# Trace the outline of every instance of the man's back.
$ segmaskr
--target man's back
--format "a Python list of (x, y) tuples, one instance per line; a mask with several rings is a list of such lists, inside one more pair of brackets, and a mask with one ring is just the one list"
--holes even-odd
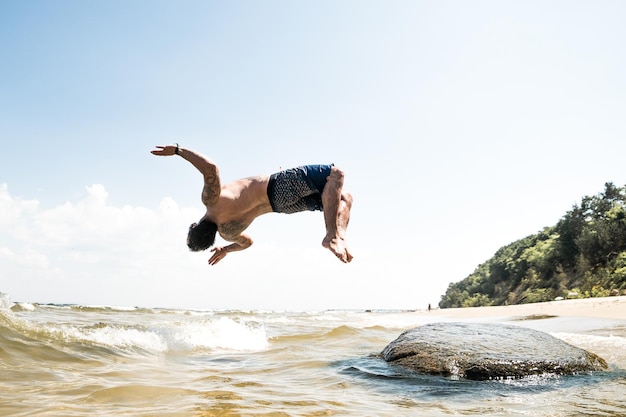
[(239, 233), (245, 229), (257, 216), (271, 212), (272, 210), (267, 194), (268, 176), (259, 176), (241, 179), (228, 183), (222, 186), (220, 195), (218, 200), (215, 204), (207, 205), (207, 217), (217, 224), (221, 234), (230, 235), (238, 231)]

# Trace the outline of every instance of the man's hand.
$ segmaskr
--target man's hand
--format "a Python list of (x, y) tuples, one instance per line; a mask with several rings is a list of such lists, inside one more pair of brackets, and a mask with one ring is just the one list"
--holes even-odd
[(175, 155), (176, 153), (177, 146), (172, 145), (169, 145), (165, 146), (156, 146), (157, 149), (152, 150), (151, 153), (155, 155), (162, 156), (168, 156)]
[(226, 256), (229, 251), (228, 252), (228, 247), (214, 247), (214, 248), (210, 250), (215, 253), (211, 256), (211, 257), (208, 262), (209, 265), (214, 265), (216, 264)]
[(233, 237), (229, 237), (225, 236), (220, 233), (221, 236), (227, 240), (236, 242), (227, 246), (221, 247), (214, 247), (211, 251), (215, 253), (212, 256), (208, 261), (209, 265), (215, 265), (220, 261), (230, 252), (240, 251), (246, 249), (251, 246), (253, 242), (251, 238), (247, 235), (243, 234)]

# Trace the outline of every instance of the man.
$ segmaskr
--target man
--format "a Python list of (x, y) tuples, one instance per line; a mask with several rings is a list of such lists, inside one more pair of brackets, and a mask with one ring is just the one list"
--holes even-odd
[(231, 252), (244, 250), (251, 246), (253, 241), (244, 231), (256, 217), (270, 212), (289, 213), (318, 210), (323, 211), (326, 228), (326, 234), (321, 245), (328, 249), (344, 263), (350, 262), (353, 258), (347, 247), (345, 236), (349, 221), (352, 202), (352, 196), (342, 190), (344, 179), (344, 172), (333, 165), (309, 165), (282, 171), (270, 176), (260, 176), (241, 179), (222, 185), (218, 168), (212, 160), (192, 150), (180, 147), (176, 145), (158, 146), (150, 153), (160, 156), (178, 155), (189, 162), (200, 171), (204, 179), (204, 185), (201, 199), (207, 211), (200, 221), (190, 226), (187, 241), (188, 246), (193, 252), (207, 249), (214, 244), (216, 232), (224, 239), (233, 243), (227, 246), (213, 248), (208, 264), (215, 265)]

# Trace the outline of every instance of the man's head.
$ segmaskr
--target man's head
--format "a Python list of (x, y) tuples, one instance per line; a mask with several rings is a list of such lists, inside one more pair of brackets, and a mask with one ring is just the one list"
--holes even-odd
[(190, 226), (187, 239), (187, 244), (190, 250), (195, 252), (206, 250), (214, 244), (216, 232), (217, 232), (217, 224), (203, 218), (198, 224), (194, 223)]

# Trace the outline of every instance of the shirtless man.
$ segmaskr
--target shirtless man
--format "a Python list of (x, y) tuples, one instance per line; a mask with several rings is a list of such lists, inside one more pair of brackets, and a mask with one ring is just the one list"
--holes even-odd
[(254, 242), (244, 231), (256, 217), (270, 212), (289, 213), (318, 210), (323, 211), (326, 228), (326, 234), (321, 245), (328, 249), (344, 263), (350, 262), (353, 258), (347, 247), (345, 236), (349, 220), (352, 203), (352, 196), (343, 190), (344, 172), (333, 165), (309, 165), (286, 170), (269, 176), (260, 176), (241, 179), (222, 185), (218, 168), (214, 162), (199, 153), (176, 145), (158, 146), (150, 153), (160, 156), (178, 155), (189, 162), (200, 171), (204, 179), (204, 185), (201, 199), (206, 208), (206, 213), (198, 223), (193, 223), (189, 229), (187, 244), (191, 251), (199, 251), (207, 249), (214, 244), (216, 232), (224, 239), (233, 243), (227, 246), (213, 248), (208, 264), (215, 265), (230, 252), (245, 250)]

